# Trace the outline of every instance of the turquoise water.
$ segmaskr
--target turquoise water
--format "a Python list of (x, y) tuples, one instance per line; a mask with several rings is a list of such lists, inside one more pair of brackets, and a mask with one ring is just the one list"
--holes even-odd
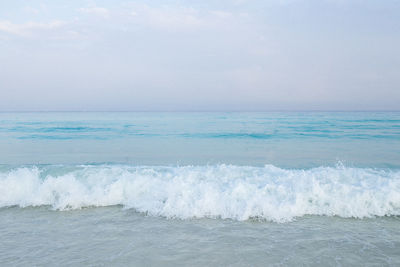
[(88, 113), (81, 112), (71, 113), (43, 113), (0, 113), (0, 162), (4, 164), (79, 164), (118, 163), (134, 165), (185, 165), (230, 164), (258, 166), (269, 164), (286, 168), (306, 168), (322, 166), (333, 166), (340, 161), (347, 166), (365, 167), (400, 168), (400, 112), (356, 112), (318, 113), (314, 112), (248, 113)]
[(364, 265), (395, 266), (400, 264), (400, 112), (298, 112), (220, 113), (40, 112), (36, 113), (0, 113), (0, 240), (0, 265), (189, 265), (196, 266), (211, 265), (262, 266), (268, 265), (347, 266)]

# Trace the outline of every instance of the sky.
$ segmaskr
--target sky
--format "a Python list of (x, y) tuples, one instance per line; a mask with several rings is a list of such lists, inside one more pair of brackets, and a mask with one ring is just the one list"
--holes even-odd
[(280, 110), (400, 110), (400, 0), (321, 0), (317, 1), (295, 0), (191, 0), (139, 1), (119, 0), (64, 1), (42, 0), (0, 0), (0, 111), (257, 111)]

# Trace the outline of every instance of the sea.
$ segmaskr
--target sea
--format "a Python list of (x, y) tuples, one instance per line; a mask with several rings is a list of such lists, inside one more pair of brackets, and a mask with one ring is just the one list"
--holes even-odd
[(0, 117), (0, 266), (400, 266), (400, 112), (13, 112), (1, 112)]

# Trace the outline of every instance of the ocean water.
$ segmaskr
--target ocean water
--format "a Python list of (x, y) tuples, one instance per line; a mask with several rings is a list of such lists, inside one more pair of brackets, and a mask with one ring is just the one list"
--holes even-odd
[(400, 266), (400, 112), (299, 112), (223, 113), (39, 112), (35, 113), (0, 113), (0, 266), (28, 265), (157, 266), (298, 266)]

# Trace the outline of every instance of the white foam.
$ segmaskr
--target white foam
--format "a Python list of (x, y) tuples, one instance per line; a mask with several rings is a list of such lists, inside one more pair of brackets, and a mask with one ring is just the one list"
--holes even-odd
[(248, 167), (225, 165), (210, 166), (156, 167), (106, 166), (81, 166), (69, 171), (63, 167), (48, 169), (33, 167), (0, 172), (0, 207), (17, 206), (21, 207), (49, 205), (58, 210), (79, 209), (85, 207), (119, 205), (152, 215), (186, 219), (195, 217), (228, 218), (238, 220), (246, 220), (250, 218), (259, 218), (280, 222), (289, 221), (298, 216), (311, 215), (320, 215), (362, 218), (375, 216), (400, 215), (400, 171), (389, 171), (369, 169), (338, 167), (322, 167), (305, 170), (287, 170), (268, 165), (264, 167)]

